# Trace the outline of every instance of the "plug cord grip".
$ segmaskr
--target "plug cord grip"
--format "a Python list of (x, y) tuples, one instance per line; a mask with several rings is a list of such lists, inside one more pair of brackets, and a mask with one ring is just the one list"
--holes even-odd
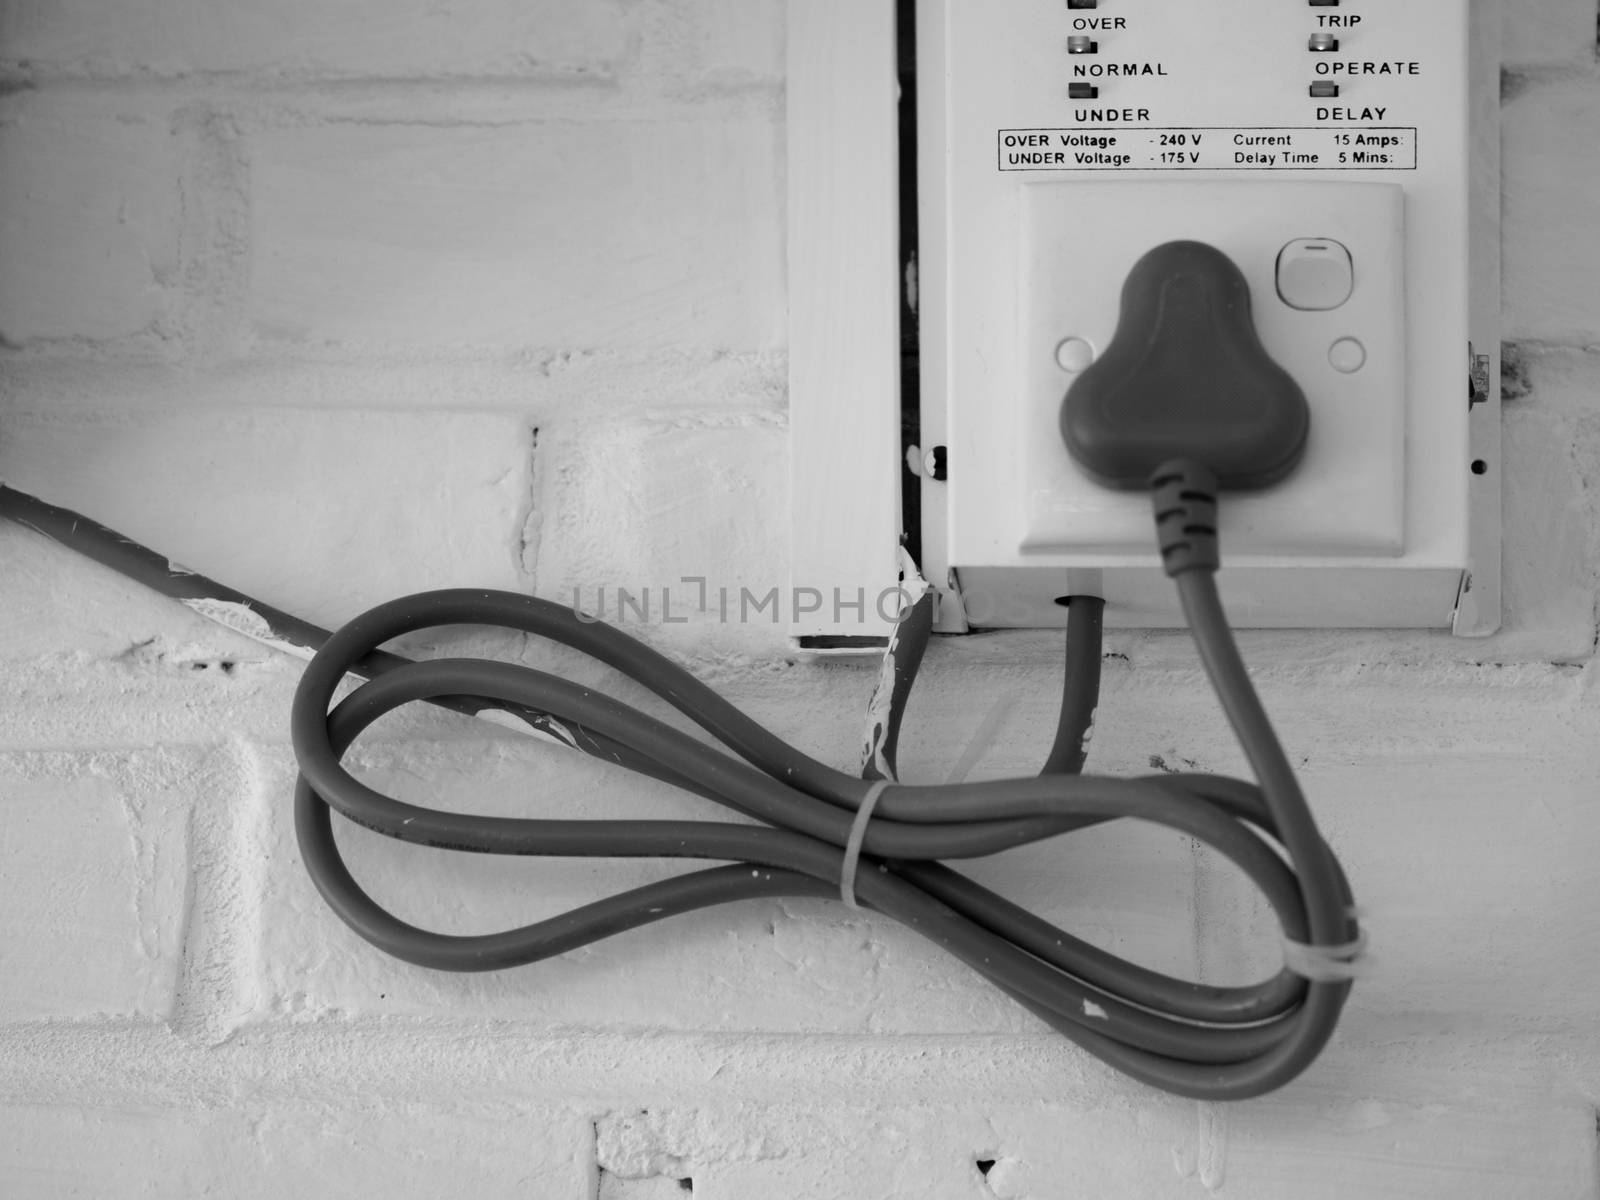
[(1206, 467), (1191, 460), (1177, 459), (1162, 463), (1153, 473), (1150, 482), (1159, 550), (1166, 575), (1173, 578), (1191, 571), (1216, 571), (1221, 564), (1217, 530), (1217, 479)]

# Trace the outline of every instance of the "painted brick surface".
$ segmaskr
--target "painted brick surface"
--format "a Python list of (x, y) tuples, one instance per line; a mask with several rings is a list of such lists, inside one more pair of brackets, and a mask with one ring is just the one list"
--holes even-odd
[(645, 69), (668, 79), (681, 80), (689, 87), (730, 86), (782, 77), (784, 5), (773, 0), (672, 0), (641, 7), (640, 53)]
[[(0, 1143), (0, 1173), (20, 1195), (51, 1196), (90, 1195), (110, 1200), (157, 1195), (228, 1196), (244, 1200), (298, 1194), (351, 1198), (373, 1195), (580, 1196), (589, 1177), (587, 1124), (555, 1113), (512, 1113), (486, 1105), (449, 1109), (368, 1104), (332, 1110), (289, 1104), (221, 1110), (107, 1109), (5, 1106)], [(448, 1156), (431, 1152), (440, 1143), (453, 1147)]]
[[(1594, 1151), (1600, 831), (1594, 680), (1600, 467), (1595, 16), (1593, 0), (1516, 0), (1505, 15), (1505, 629), (1477, 644), (1428, 633), (1251, 631), (1242, 640), (1266, 701), (1366, 911), (1371, 957), (1337, 1036), (1307, 1076), (1265, 1102), (1222, 1107), (1160, 1097), (1103, 1068), (911, 932), (823, 900), (752, 903), (696, 914), (503, 975), (445, 975), (388, 960), (341, 926), (304, 876), (292, 833), (287, 716), (299, 664), (11, 526), (0, 536), (0, 1194), (473, 1195), (566, 1198), (1225, 1196), (1593, 1198), (1600, 1185)], [(325, 624), (419, 587), (485, 584), (617, 609), (618, 586), (652, 599), (622, 620), (783, 736), (842, 768), (853, 769), (872, 665), (795, 659), (780, 623), (722, 618), (718, 588), (764, 593), (787, 577), (783, 74), (785, 6), (777, 0), (608, 0), (452, 5), (0, 0), (0, 479), (100, 518), (198, 570)], [(1124, 823), (963, 868), (1098, 945), (1211, 982), (1274, 970), (1280, 938), (1240, 877), (1183, 839)], [(362, 776), (405, 797), (498, 814), (727, 818), (705, 803), (477, 721), (409, 709), (385, 719), (351, 755)], [(901, 755), (908, 781), (943, 781), (970, 747), (973, 779), (1035, 771), (1055, 722), (1060, 636), (1025, 633), (936, 644), (911, 701)], [(338, 835), (358, 878), (403, 915), (442, 931), (537, 919), (688, 866), (644, 861), (505, 861), (405, 847), (344, 826)], [(1111, 635), (1090, 769), (1122, 774), (1245, 769), (1186, 638), (1164, 633)], [(493, 653), (661, 708), (608, 669), (527, 640), (452, 628), (407, 643), (416, 654)]]
[[(881, 1196), (977, 1200), (1068, 1195), (1178, 1197), (1211, 1192), (1267, 1200), (1289, 1194), (1334, 1200), (1350, 1195), (1340, 1166), (1354, 1136), (1391, 1167), (1386, 1196), (1431, 1195), (1429, 1171), (1410, 1167), (1410, 1155), (1421, 1149), (1451, 1163), (1462, 1195), (1489, 1198), (1532, 1187), (1550, 1195), (1577, 1196), (1595, 1177), (1580, 1148), (1579, 1126), (1590, 1115), (1579, 1106), (1531, 1106), (1508, 1118), (1524, 1141), (1510, 1153), (1497, 1135), (1508, 1119), (1484, 1097), (1449, 1112), (1417, 1095), (1397, 1095), (1380, 1081), (1377, 1094), (1347, 1104), (1318, 1098), (1276, 1106), (1228, 1107), (1169, 1100), (1131, 1108), (1114, 1105), (1086, 1107), (1046, 1102), (1035, 1106), (870, 1108), (843, 1102), (824, 1117), (784, 1109), (616, 1114), (600, 1126), (600, 1157), (651, 1185), (686, 1176), (693, 1179), (695, 1196), (723, 1200), (755, 1195)], [(1290, 1162), (1280, 1151), (1281, 1142), (1291, 1128), (1303, 1155)], [(1307, 1137), (1300, 1127), (1311, 1110), (1317, 1114), (1318, 1131)]]
[(1503, 13), (1503, 59), (1511, 67), (1559, 64), (1587, 65), (1594, 63), (1596, 46), (1596, 6), (1587, 0), (1521, 0), (1501, 5)]
[(733, 85), (781, 78), (783, 6), (774, 0), (657, 0), (639, 5), (620, 0), (545, 0), (472, 6), (470, 12), (415, 0), (324, 5), (298, 0), (265, 9), (188, 0), (136, 0), (111, 13), (88, 0), (53, 3), (19, 0), (0, 9), (0, 61), (28, 70), (108, 77), (152, 74), (176, 78), (194, 72), (257, 72), (269, 77), (319, 76), (336, 78), (487, 77), (624, 85), (638, 77), (680, 86)]
[[(1567, 972), (1567, 963), (1600, 954), (1600, 928), (1567, 909), (1565, 897), (1584, 886), (1596, 831), (1588, 817), (1595, 767), (1581, 750), (1598, 714), (1567, 673), (1549, 671), (1540, 685), (1503, 691), (1487, 680), (1440, 687), (1426, 701), (1364, 682), (1345, 684), (1338, 703), (1363, 708), (1362, 734), (1309, 693), (1292, 692), (1276, 705), (1280, 729), (1302, 763), (1301, 779), (1323, 829), (1340, 854), (1362, 907), (1372, 951), (1346, 1021), (1355, 1028), (1417, 1009), (1510, 1027), (1561, 1026), (1595, 1005), (1589, 988)], [(1200, 868), (1201, 960), (1215, 983), (1257, 978), (1280, 962), (1275, 929), (1261, 902), (1232, 869), (1207, 853)], [(1387, 739), (1373, 734), (1368, 721), (1407, 732)], [(1476, 928), (1479, 936), (1462, 941), (1463, 928)], [(1530, 789), (1531, 763), (1543, 763)]]
[(1582, 74), (1525, 85), (1503, 107), (1503, 304), (1505, 337), (1585, 345), (1600, 339), (1600, 294), (1594, 286), (1600, 255), (1587, 218), (1600, 200), (1600, 174), (1595, 165), (1592, 140), (1585, 133), (1600, 117), (1600, 101), (1591, 79)]
[(1596, 512), (1590, 481), (1595, 478), (1594, 416), (1551, 412), (1547, 406), (1509, 406), (1503, 413), (1502, 471), (1508, 486), (1503, 497), (1503, 631), (1495, 641), (1510, 652), (1525, 647), (1530, 657), (1580, 662), (1592, 653), (1595, 641), (1596, 542)]
[(759, 411), (695, 418), (639, 419), (553, 428), (550, 433), (553, 467), (545, 476), (539, 591), (619, 624), (688, 644), (691, 638), (717, 644), (783, 646), (791, 602), (784, 518), (788, 490), (785, 431), (780, 414)]
[(524, 540), (530, 515), (533, 433), (526, 421), (510, 413), (458, 414), (191, 409), (130, 414), (29, 414), (4, 420), (4, 447), (0, 451), (10, 485), (91, 513), (192, 569), (316, 622), (338, 626), (369, 606), (411, 591), (454, 586), (520, 587), (524, 574)]
[(203, 756), (173, 751), (92, 754), (46, 753), (0, 755), (0, 789), (8, 834), (0, 845), (0, 1013), (5, 1021), (107, 1017), (165, 1019), (171, 1014), (178, 986), (189, 860), (187, 829), (190, 805), (213, 781), (205, 772)]
[(74, 73), (117, 76), (151, 72), (167, 76), (199, 71), (260, 71), (269, 73), (398, 76), (459, 73), (478, 75), (603, 74), (628, 52), (627, 6), (614, 0), (546, 0), (473, 6), (470, 12), (417, 0), (329, 5), (300, 0), (267, 8), (189, 0), (137, 0), (110, 11), (90, 0), (43, 4), (22, 0), (0, 12), (0, 45), (7, 60)]
[(9, 414), (79, 413), (82, 417), (109, 406), (128, 412), (181, 408), (353, 410), (441, 412), (517, 412), (543, 424), (560, 419), (579, 424), (610, 415), (614, 420), (627, 419), (645, 405), (659, 422), (678, 416), (705, 422), (724, 410), (782, 415), (787, 368), (782, 353), (736, 355), (715, 350), (670, 349), (608, 351), (572, 349), (421, 358), (415, 356), (287, 359), (263, 356), (217, 363), (200, 372), (185, 364), (160, 361), (45, 356), (14, 359), (0, 378), (0, 400)]
[(397, 347), (459, 345), (573, 347), (632, 345), (762, 349), (780, 342), (782, 241), (776, 206), (777, 140), (770, 122), (750, 120), (580, 122), (565, 120), (490, 128), (355, 124), (291, 129), (259, 138), (254, 154), (252, 316), (263, 337), (294, 342), (349, 342)]
[(0, 101), (0, 268), (0, 339), (12, 344), (37, 339), (120, 339), (150, 330), (164, 314), (176, 264), (180, 194), (174, 143), (161, 113), (139, 103), (123, 104), (103, 98), (43, 96), (21, 93)]

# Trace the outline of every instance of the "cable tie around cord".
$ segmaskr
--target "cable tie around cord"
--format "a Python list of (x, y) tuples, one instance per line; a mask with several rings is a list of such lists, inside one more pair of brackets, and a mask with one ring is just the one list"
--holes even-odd
[(859, 909), (854, 890), (855, 878), (867, 828), (874, 809), (885, 790), (892, 784), (892, 780), (877, 780), (871, 784), (857, 811), (847, 840), (840, 881), (840, 896), (844, 904), (851, 909)]
[(1367, 937), (1364, 929), (1355, 939), (1344, 943), (1328, 945), (1317, 945), (1298, 942), (1286, 938), (1283, 943), (1284, 965), (1288, 971), (1314, 982), (1346, 982), (1366, 975), (1368, 964), (1363, 958), (1367, 943)]

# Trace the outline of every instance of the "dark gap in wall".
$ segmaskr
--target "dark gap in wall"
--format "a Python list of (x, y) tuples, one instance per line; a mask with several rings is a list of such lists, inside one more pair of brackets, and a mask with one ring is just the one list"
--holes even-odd
[(886, 638), (876, 635), (810, 635), (801, 639), (804, 648), (818, 650), (861, 650), (882, 649), (886, 643)]
[(542, 507), (541, 482), (541, 461), (539, 453), (540, 428), (533, 425), (530, 429), (528, 489), (526, 508), (521, 527), (517, 532), (517, 566), (536, 583), (538, 549), (536, 536)]
[(905, 545), (911, 557), (921, 563), (921, 481), (905, 462), (907, 449), (920, 443), (920, 361), (917, 306), (913, 297), (918, 263), (917, 136), (915, 0), (896, 0), (897, 70), (900, 93), (898, 120), (899, 191), (899, 260), (902, 270), (900, 293), (900, 363), (902, 448), (901, 461), (902, 520)]
[(1514, 401), (1526, 398), (1532, 390), (1528, 354), (1520, 343), (1509, 342), (1501, 344), (1501, 401)]
[[(597, 1193), (601, 1200), (606, 1200), (610, 1197), (631, 1194), (641, 1189), (650, 1191), (653, 1195), (656, 1189), (650, 1183), (661, 1176), (651, 1176), (642, 1178), (627, 1176), (614, 1176), (603, 1167), (597, 1164), (596, 1169)], [(682, 1192), (692, 1195), (694, 1188), (693, 1176), (676, 1178), (674, 1181)]]
[(1500, 98), (1502, 105), (1514, 100), (1529, 88), (1530, 81), (1525, 74), (1502, 68), (1500, 74)]

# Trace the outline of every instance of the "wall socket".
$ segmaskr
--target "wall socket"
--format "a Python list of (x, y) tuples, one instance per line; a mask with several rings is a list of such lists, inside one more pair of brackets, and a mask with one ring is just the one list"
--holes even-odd
[[(1393, 183), (1039, 183), (1022, 186), (1018, 270), (1021, 312), (1016, 351), (1022, 362), (1025, 400), (1015, 430), (1015, 461), (1020, 463), (1020, 554), (1150, 555), (1153, 544), (1148, 496), (1099, 487), (1067, 458), (1058, 431), (1062, 397), (1077, 371), (1107, 346), (1116, 328), (1121, 284), (1138, 258), (1155, 243), (1178, 240), (1204, 241), (1228, 254), (1250, 283), (1254, 323), (1267, 353), (1298, 381), (1311, 408), (1312, 424), (1305, 454), (1291, 481), (1268, 490), (1231, 496), (1219, 512), (1228, 555), (1399, 555), (1404, 545), (1406, 355), (1403, 191)], [(1329, 261), (1331, 271), (1350, 271), (1348, 295), (1304, 298), (1294, 292), (1308, 245)], [(1014, 468), (998, 479), (973, 481), (975, 495), (1012, 496)], [(997, 505), (992, 520), (1016, 519)], [(1296, 308), (1290, 303), (1334, 304), (1331, 308)]]

